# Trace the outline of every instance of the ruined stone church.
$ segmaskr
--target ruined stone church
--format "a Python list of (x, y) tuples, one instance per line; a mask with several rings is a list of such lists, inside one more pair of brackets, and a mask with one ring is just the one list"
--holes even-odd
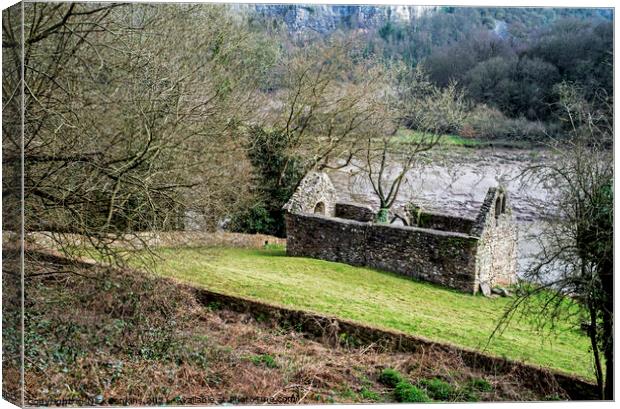
[(507, 192), (499, 187), (489, 189), (475, 219), (443, 214), (425, 212), (414, 205), (409, 206), (408, 226), (374, 223), (375, 211), (368, 207), (350, 203), (338, 203), (336, 191), (328, 175), (320, 172), (310, 172), (304, 178), (294, 194), (286, 205), (287, 255), (316, 258), (359, 266), (366, 266), (396, 273), (416, 279), (441, 285), (464, 292), (490, 294), (494, 287), (513, 284), (516, 280), (517, 252), (517, 233)]

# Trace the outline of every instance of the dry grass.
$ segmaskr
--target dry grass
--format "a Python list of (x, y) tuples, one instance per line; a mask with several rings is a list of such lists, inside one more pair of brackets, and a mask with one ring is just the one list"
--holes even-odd
[[(545, 398), (526, 387), (517, 375), (496, 376), (472, 371), (455, 356), (434, 351), (421, 351), (415, 354), (382, 352), (371, 347), (353, 348), (332, 347), (307, 338), (301, 333), (215, 306), (206, 309), (196, 301), (192, 292), (167, 280), (132, 271), (108, 270), (98, 266), (87, 268), (65, 265), (62, 260), (30, 252), (27, 265), (29, 269), (50, 273), (70, 270), (75, 273), (46, 274), (27, 280), (26, 355), (26, 398), (32, 402), (40, 400), (54, 405), (54, 400), (77, 399), (76, 403), (95, 402), (118, 404), (129, 398), (132, 404), (160, 402), (177, 403), (257, 403), (270, 398), (275, 402), (315, 403), (320, 402), (390, 402), (394, 399), (392, 391), (379, 383), (377, 377), (383, 368), (394, 367), (414, 382), (426, 378), (438, 377), (459, 388), (475, 378), (484, 378), (494, 386), (492, 392), (478, 393), (479, 400), (528, 400)], [(11, 390), (12, 369), (9, 364), (5, 373), (5, 390)]]

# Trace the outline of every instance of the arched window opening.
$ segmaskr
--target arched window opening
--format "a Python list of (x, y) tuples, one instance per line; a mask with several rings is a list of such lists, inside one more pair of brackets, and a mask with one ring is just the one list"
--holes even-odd
[(498, 218), (501, 213), (501, 204), (502, 198), (498, 197), (496, 200), (495, 205), (495, 218)]
[(504, 196), (502, 196), (501, 205), (501, 212), (503, 215), (506, 211), (506, 197)]
[(320, 203), (317, 203), (314, 209), (314, 213), (316, 214), (320, 214), (324, 215), (325, 213), (325, 206), (323, 202), (318, 202)]

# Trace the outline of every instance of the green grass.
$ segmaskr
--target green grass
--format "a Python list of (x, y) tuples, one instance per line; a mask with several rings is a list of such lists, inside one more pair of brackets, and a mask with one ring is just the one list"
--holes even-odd
[(380, 395), (376, 392), (372, 390), (371, 390), (364, 386), (361, 390), (359, 394), (361, 398), (366, 400), (377, 401), (381, 400), (381, 399)]
[(256, 355), (252, 356), (249, 358), (254, 364), (258, 366), (263, 365), (269, 368), (277, 368), (278, 366), (275, 360), (271, 355), (266, 354), (262, 354), (260, 355)]
[[(438, 145), (443, 146), (473, 147), (481, 147), (488, 146), (488, 143), (479, 140), (466, 138), (457, 135), (447, 134), (439, 135)], [(414, 143), (425, 140), (433, 140), (436, 136), (425, 135), (421, 132), (405, 129), (401, 129), (397, 132), (396, 136), (399, 142), (408, 143)]]
[(387, 386), (394, 388), (397, 384), (403, 380), (402, 375), (397, 371), (392, 368), (387, 368), (382, 371), (379, 377), (379, 382)]
[(427, 393), (433, 400), (448, 401), (452, 400), (453, 396), (455, 392), (454, 388), (449, 383), (437, 378), (432, 379), (424, 379), (420, 381), (420, 385), (425, 389)]
[[(468, 295), (430, 284), (418, 282), (390, 273), (308, 258), (287, 257), (282, 247), (259, 250), (224, 248), (193, 248), (171, 249), (157, 250), (164, 260), (155, 267), (159, 274), (172, 277), (222, 293), (259, 300), (274, 304), (340, 317), (381, 328), (392, 329), (438, 341), (480, 350), (484, 348), (491, 333), (510, 299)], [(573, 326), (559, 326), (556, 336), (544, 336), (536, 332), (532, 324), (523, 318), (515, 317), (503, 334), (493, 339), (486, 349), (487, 353), (556, 369), (593, 379), (586, 336)]]
[[(488, 140), (467, 138), (452, 134), (441, 134), (438, 140), (438, 146), (448, 148), (457, 148), (461, 147), (468, 148), (480, 148), (497, 147), (523, 149), (531, 148), (537, 146), (531, 142), (505, 139), (496, 139)], [(423, 134), (422, 132), (406, 129), (399, 129), (395, 137), (397, 142), (402, 143), (416, 143), (424, 140), (429, 141), (437, 136), (430, 134)]]

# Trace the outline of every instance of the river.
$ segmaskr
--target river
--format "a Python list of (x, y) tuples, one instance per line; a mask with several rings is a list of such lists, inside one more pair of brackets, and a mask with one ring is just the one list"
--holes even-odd
[[(406, 202), (414, 202), (426, 210), (474, 218), (489, 188), (501, 184), (507, 188), (519, 234), (518, 253), (518, 274), (522, 276), (532, 262), (534, 256), (541, 248), (538, 238), (544, 222), (540, 216), (538, 209), (546, 203), (553, 194), (553, 189), (543, 187), (539, 184), (529, 182), (521, 176), (525, 169), (547, 160), (550, 156), (549, 152), (541, 149), (517, 149), (493, 148), (473, 149), (452, 147), (436, 149), (421, 156), (414, 168), (409, 171), (399, 193), (394, 209), (400, 210)], [(356, 166), (350, 165), (341, 169), (327, 171), (338, 192), (339, 200), (370, 205), (377, 209), (378, 201), (374, 194), (367, 175), (359, 171)], [(398, 171), (397, 160), (387, 169), (392, 175)]]

